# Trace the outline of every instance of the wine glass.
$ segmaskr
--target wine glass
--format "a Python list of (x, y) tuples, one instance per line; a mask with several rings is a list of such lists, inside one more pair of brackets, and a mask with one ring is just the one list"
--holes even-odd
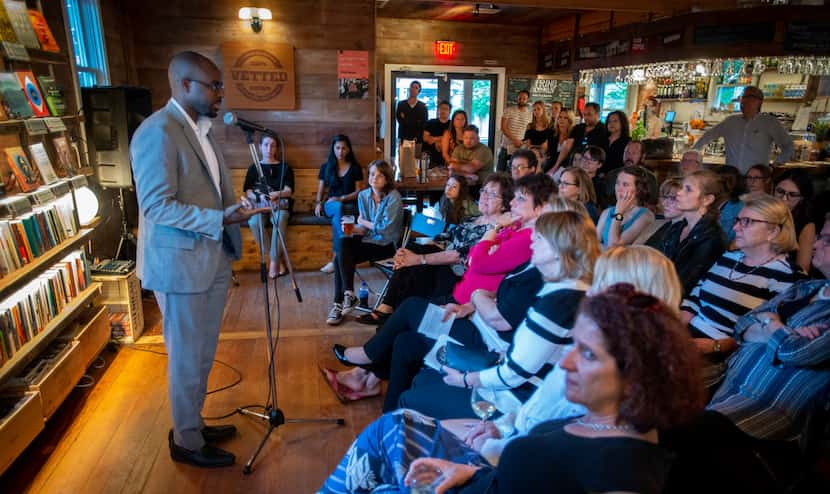
[(478, 387), (473, 387), (470, 400), (472, 409), (477, 416), (484, 422), (493, 416), (496, 410), (496, 406), (481, 394), (482, 388)]
[(410, 494), (434, 494), (435, 489), (442, 479), (443, 472), (439, 469), (425, 465), (420, 465), (412, 471), (410, 486)]

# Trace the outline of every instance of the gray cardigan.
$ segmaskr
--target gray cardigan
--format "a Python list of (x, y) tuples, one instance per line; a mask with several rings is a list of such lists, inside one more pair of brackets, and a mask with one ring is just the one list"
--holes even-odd
[(374, 229), (363, 237), (363, 242), (381, 245), (386, 245), (398, 242), (403, 222), (403, 213), (401, 196), (395, 189), (384, 196), (382, 200), (377, 204), (372, 200), (372, 188), (367, 188), (359, 192), (357, 200), (360, 215), (374, 224)]

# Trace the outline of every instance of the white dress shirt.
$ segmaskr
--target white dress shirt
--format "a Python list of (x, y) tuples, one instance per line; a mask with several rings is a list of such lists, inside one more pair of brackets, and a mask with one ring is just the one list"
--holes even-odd
[(792, 140), (779, 121), (772, 115), (765, 113), (759, 113), (753, 118), (748, 120), (741, 114), (730, 116), (704, 134), (695, 145), (694, 149), (701, 150), (712, 141), (720, 137), (724, 138), (726, 145), (726, 164), (737, 167), (743, 175), (755, 164), (769, 164), (771, 144), (775, 143), (781, 148), (782, 152), (774, 161), (779, 162), (785, 162), (790, 159), (793, 151), (793, 145)]
[(173, 97), (171, 101), (178, 110), (182, 113), (196, 135), (198, 139), (203, 153), (207, 161), (208, 169), (217, 191), (221, 197), (220, 175), (219, 164), (215, 151), (208, 138), (208, 133), (212, 126), (212, 120), (204, 116), (200, 116), (195, 124), (189, 115)]

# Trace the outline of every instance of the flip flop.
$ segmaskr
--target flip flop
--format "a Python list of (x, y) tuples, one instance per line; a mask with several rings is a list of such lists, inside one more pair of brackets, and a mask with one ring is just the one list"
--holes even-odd
[(318, 368), (325, 381), (337, 398), (342, 404), (346, 404), (348, 402), (344, 394), (350, 392), (354, 393), (355, 392), (342, 385), (336, 380), (337, 372), (321, 365), (318, 365)]
[(344, 395), (344, 399), (351, 401), (357, 401), (365, 398), (369, 398), (379, 396), (381, 393), (381, 387), (379, 384), (374, 391), (358, 391), (348, 390)]

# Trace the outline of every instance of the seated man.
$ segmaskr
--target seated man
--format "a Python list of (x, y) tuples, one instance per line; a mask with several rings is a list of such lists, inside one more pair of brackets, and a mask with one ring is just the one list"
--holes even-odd
[(488, 175), (494, 171), (493, 168), (494, 163), (492, 151), (485, 145), (479, 142), (479, 129), (474, 125), (469, 125), (464, 128), (462, 136), (463, 142), (463, 146), (456, 146), (452, 154), (449, 165), (450, 172), (456, 174), (464, 175), (470, 184), (480, 186)]
[[(788, 289), (739, 319), (735, 326), (735, 334), (741, 344), (738, 351), (730, 358), (725, 380), (714, 396), (703, 416), (689, 427), (668, 432), (665, 436), (680, 453), (672, 476), (679, 486), (694, 492), (698, 487), (711, 493), (711, 479), (717, 479), (718, 487), (727, 490), (732, 487), (745, 492), (767, 492), (771, 488), (769, 471), (778, 475), (799, 467), (800, 457), (796, 442), (801, 439), (817, 400), (825, 394), (830, 384), (830, 327), (830, 283), (824, 279), (797, 282)], [(824, 227), (815, 244), (812, 263), (826, 277), (830, 277), (830, 221), (826, 221)], [(700, 471), (706, 471), (705, 480), (700, 477)], [(696, 482), (707, 484), (691, 487)]]

